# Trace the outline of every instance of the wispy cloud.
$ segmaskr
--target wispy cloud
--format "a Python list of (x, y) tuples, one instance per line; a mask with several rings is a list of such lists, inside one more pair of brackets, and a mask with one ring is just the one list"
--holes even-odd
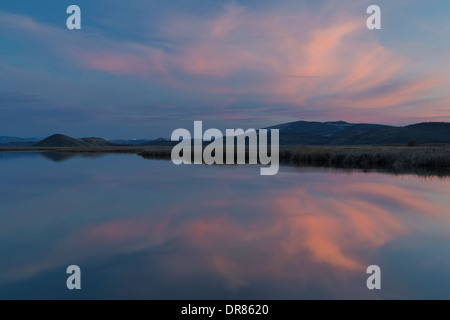
[[(242, 119), (254, 117), (247, 106), (289, 106), (289, 113), (282, 109), (278, 112), (259, 113), (260, 119), (283, 119), (287, 113), (297, 117), (319, 110), (319, 119), (350, 119), (368, 122), (404, 122), (405, 111), (409, 118), (424, 117), (430, 119), (450, 118), (448, 89), (450, 83), (445, 75), (445, 67), (439, 72), (429, 69), (430, 62), (422, 58), (398, 51), (380, 41), (376, 32), (368, 31), (365, 26), (366, 13), (356, 15), (354, 10), (347, 11), (325, 1), (318, 6), (300, 5), (294, 6), (290, 1), (276, 10), (262, 6), (258, 9), (241, 5), (236, 2), (226, 4), (206, 17), (190, 13), (167, 14), (143, 34), (152, 32), (152, 39), (160, 39), (164, 45), (158, 42), (115, 37), (99, 29), (88, 27), (81, 32), (69, 32), (65, 29), (41, 22), (26, 16), (2, 12), (0, 19), (1, 27), (26, 36), (35, 41), (46, 44), (57, 58), (77, 68), (104, 73), (125, 81), (131, 77), (182, 94), (189, 95), (188, 105), (198, 104), (197, 113), (235, 114), (225, 118)], [(240, 104), (240, 110), (231, 107)], [(209, 104), (208, 109), (199, 106)]]

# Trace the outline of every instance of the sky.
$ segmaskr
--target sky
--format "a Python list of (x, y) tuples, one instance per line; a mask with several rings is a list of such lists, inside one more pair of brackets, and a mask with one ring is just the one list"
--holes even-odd
[[(42, 0), (38, 1), (2, 0), (0, 4), (0, 136), (43, 137), (56, 133), (79, 137), (97, 136), (110, 139), (170, 137), (173, 130), (183, 127), (193, 132), (193, 121), (202, 120), (204, 128), (259, 128), (296, 120), (319, 121), (343, 121), (403, 125), (427, 121), (450, 121), (450, 2), (446, 0), (423, 1), (419, 0), (378, 1), (352, 0), (254, 0), (228, 1), (206, 0), (95, 0)], [(366, 8), (373, 3), (381, 7), (382, 30), (368, 30)], [(67, 7), (73, 3), (81, 8), (82, 30), (67, 30)]]

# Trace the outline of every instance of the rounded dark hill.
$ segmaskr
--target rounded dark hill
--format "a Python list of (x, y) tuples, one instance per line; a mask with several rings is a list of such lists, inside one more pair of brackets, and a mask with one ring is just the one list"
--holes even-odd
[(281, 124), (266, 128), (269, 129), (278, 129), (280, 134), (301, 134), (313, 136), (318, 136), (328, 138), (330, 139), (361, 132), (366, 132), (375, 129), (387, 126), (377, 124), (357, 123), (348, 123), (343, 121), (325, 122), (298, 121), (294, 122)]
[(376, 145), (383, 144), (406, 144), (410, 141), (413, 141), (417, 143), (450, 143), (450, 123), (440, 122), (430, 122), (411, 125), (404, 127), (384, 127), (364, 132), (357, 133), (350, 135), (333, 139), (329, 144), (340, 145), (361, 145), (372, 144)]
[(78, 139), (67, 136), (60, 134), (55, 134), (48, 137), (39, 142), (34, 145), (36, 147), (100, 147), (115, 146), (119, 146), (119, 144), (114, 143), (104, 139), (98, 138), (84, 138)]

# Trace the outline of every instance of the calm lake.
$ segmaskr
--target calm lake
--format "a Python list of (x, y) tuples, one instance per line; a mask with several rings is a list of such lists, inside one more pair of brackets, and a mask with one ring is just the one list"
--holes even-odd
[[(450, 299), (450, 179), (362, 172), (282, 166), (277, 176), (260, 176), (258, 166), (176, 166), (170, 161), (146, 160), (136, 155), (114, 154), (92, 157), (72, 157), (59, 154), (15, 152), (0, 154), (0, 299), (316, 299)], [(82, 273), (82, 290), (69, 291), (66, 286), (66, 268), (70, 265), (79, 265)], [(368, 265), (378, 265), (381, 269), (381, 290), (367, 290)]]

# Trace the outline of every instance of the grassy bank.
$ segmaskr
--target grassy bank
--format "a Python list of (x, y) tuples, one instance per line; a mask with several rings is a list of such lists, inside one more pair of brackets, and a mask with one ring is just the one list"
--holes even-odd
[(322, 146), (280, 147), (280, 162), (285, 163), (291, 163), (296, 165), (319, 166), (341, 168), (370, 169), (401, 173), (409, 173), (438, 174), (436, 175), (447, 174), (450, 170), (450, 145), (443, 145), (439, 146), (418, 146), (414, 147), (402, 146)]
[[(395, 173), (412, 173), (428, 175), (450, 175), (450, 145), (438, 145), (434, 146), (417, 146), (413, 147), (405, 146), (280, 146), (280, 163), (290, 164), (300, 166), (330, 167), (339, 168), (388, 171)], [(110, 147), (74, 148), (50, 147), (43, 148), (31, 147), (8, 147), (0, 148), (0, 151), (49, 151), (63, 153), (126, 153), (137, 154), (147, 159), (165, 159), (170, 160), (172, 147), (168, 146), (134, 146), (130, 147)]]
[[(436, 146), (417, 146), (413, 147), (405, 146), (280, 146), (280, 163), (302, 166), (325, 167), (371, 170), (378, 170), (396, 173), (414, 173), (426, 175), (450, 175), (450, 145), (440, 145)], [(156, 147), (153, 149), (147, 150), (137, 153), (144, 158), (170, 159), (171, 155), (171, 147)]]

